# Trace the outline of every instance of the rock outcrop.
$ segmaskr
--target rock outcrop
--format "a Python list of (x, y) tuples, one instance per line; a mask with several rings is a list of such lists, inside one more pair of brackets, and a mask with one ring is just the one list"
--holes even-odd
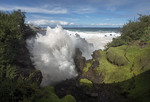
[(82, 73), (82, 71), (85, 66), (85, 61), (86, 63), (85, 57), (82, 56), (82, 53), (77, 47), (76, 52), (76, 53), (74, 57), (74, 61), (76, 66), (76, 69), (79, 75), (79, 77)]

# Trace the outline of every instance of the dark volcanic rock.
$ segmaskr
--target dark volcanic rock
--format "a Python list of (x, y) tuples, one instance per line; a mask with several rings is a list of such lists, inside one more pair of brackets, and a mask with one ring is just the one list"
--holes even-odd
[(83, 69), (85, 66), (85, 61), (86, 63), (85, 57), (82, 56), (82, 52), (77, 48), (76, 50), (76, 54), (75, 55), (74, 60), (76, 67), (77, 71), (80, 77), (80, 73), (81, 74)]
[[(30, 58), (30, 54), (27, 48), (25, 47), (27, 46), (19, 45), (15, 45), (18, 46), (17, 51), (16, 49), (17, 53), (16, 51), (17, 54), (14, 61), (12, 62), (18, 66), (21, 66), (19, 67), (24, 68), (35, 69)], [(25, 43), (24, 45), (26, 45)]]
[(60, 97), (58, 98), (62, 98), (66, 95), (70, 94), (75, 97), (76, 101), (77, 102), (96, 102), (99, 100), (94, 96), (90, 96), (92, 95), (90, 94), (95, 92), (90, 92), (88, 89), (89, 94), (86, 93), (88, 92), (84, 90), (84, 87), (81, 87), (79, 84), (77, 79), (69, 79), (71, 80), (67, 80), (60, 83), (55, 86), (55, 93)]
[(104, 79), (104, 77), (101, 73), (99, 76), (99, 73), (98, 75), (96, 71), (91, 68), (90, 68), (86, 74), (86, 77), (84, 78), (86, 78), (93, 82), (94, 83), (99, 84), (103, 83)]
[(101, 54), (100, 54), (99, 50), (97, 50), (93, 52), (92, 57), (94, 59), (100, 58)]
[(95, 68), (99, 66), (100, 64), (98, 60), (95, 60), (92, 64), (92, 68)]
[(79, 85), (78, 80), (79, 79), (69, 79), (71, 80), (67, 80), (63, 81), (55, 86), (55, 93), (59, 96), (57, 97), (62, 98), (67, 95), (70, 94), (75, 97), (76, 101), (77, 102), (124, 102), (122, 101), (123, 97), (115, 90), (114, 91), (114, 87), (110, 85), (106, 84), (94, 84), (93, 87), (89, 88), (84, 87)]

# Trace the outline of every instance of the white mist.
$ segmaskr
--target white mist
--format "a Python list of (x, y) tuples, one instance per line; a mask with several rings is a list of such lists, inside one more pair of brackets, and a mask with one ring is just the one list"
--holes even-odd
[(51, 85), (63, 80), (72, 78), (77, 76), (77, 71), (76, 73), (73, 57), (75, 53), (75, 48), (80, 48), (83, 54), (87, 59), (91, 58), (91, 53), (93, 52), (92, 45), (89, 45), (86, 40), (79, 37), (79, 36), (77, 37), (69, 35), (68, 33), (59, 26), (58, 26), (54, 29), (49, 28), (51, 27), (47, 27), (46, 35), (38, 34), (37, 34), (36, 38), (32, 38), (27, 40), (27, 47), (32, 57), (31, 58), (36, 68), (42, 72), (43, 77), (42, 81), (41, 86), (44, 86)]

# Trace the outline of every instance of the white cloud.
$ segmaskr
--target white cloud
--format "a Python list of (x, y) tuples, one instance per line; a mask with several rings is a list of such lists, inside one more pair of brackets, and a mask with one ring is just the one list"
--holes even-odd
[(53, 26), (60, 25), (64, 26), (69, 25), (74, 25), (74, 23), (71, 23), (64, 21), (50, 20), (46, 20), (43, 19), (39, 20), (33, 20), (29, 21), (31, 20), (27, 21), (28, 24), (32, 24), (38, 26)]
[(104, 23), (100, 24), (90, 24), (93, 26), (123, 26), (123, 24), (113, 24)]
[(0, 10), (8, 11), (20, 9), (23, 11), (31, 13), (38, 13), (51, 14), (64, 14), (68, 13), (67, 9), (62, 8), (58, 7), (51, 9), (46, 8), (48, 9), (45, 8), (33, 7), (22, 6), (18, 6), (4, 5), (0, 5)]
[(76, 26), (81, 27), (93, 27), (104, 26), (102, 27), (107, 26), (109, 26), (107, 27), (112, 26), (123, 26), (123, 24), (110, 24), (106, 23), (96, 24), (76, 24), (71, 22), (70, 24), (70, 22), (55, 20), (47, 20), (41, 19), (39, 20), (31, 20), (27, 21), (28, 24), (32, 24), (36, 26), (54, 26), (58, 25), (65, 26), (71, 26), (78, 27)]
[(87, 7), (82, 7), (78, 8), (72, 12), (80, 14), (91, 13), (95, 13), (97, 10), (95, 8)]

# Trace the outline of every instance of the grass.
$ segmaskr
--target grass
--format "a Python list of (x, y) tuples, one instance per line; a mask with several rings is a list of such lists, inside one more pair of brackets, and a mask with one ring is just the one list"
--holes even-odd
[(149, 82), (150, 76), (150, 70), (147, 71), (144, 72), (144, 73), (137, 75), (139, 76), (134, 77), (134, 79), (127, 80), (119, 83), (117, 83), (121, 88), (121, 92), (123, 93), (127, 92), (125, 93), (128, 93), (127, 97), (129, 97), (129, 102), (134, 102), (132, 101), (137, 102), (149, 102), (150, 98), (149, 95), (150, 97), (150, 80)]
[[(140, 48), (137, 46), (128, 46), (128, 48), (124, 45), (125, 46), (115, 47), (107, 50), (109, 50), (109, 51), (113, 50), (114, 54), (117, 56), (118, 53), (120, 57), (121, 56), (124, 57), (124, 53), (126, 53), (126, 56), (128, 60), (128, 64), (126, 64), (123, 66), (119, 66), (107, 60), (108, 55), (107, 55), (105, 51), (103, 51), (99, 50), (99, 51), (101, 54), (101, 58), (97, 59), (100, 61), (100, 66), (95, 68), (94, 70), (100, 75), (100, 74), (104, 76), (104, 83), (108, 83), (119, 82), (130, 79), (131, 78), (135, 75), (137, 75), (149, 69), (150, 69), (150, 63), (149, 65), (150, 60), (150, 56), (149, 51), (150, 53), (150, 47), (148, 46), (144, 48)], [(145, 66), (143, 70), (141, 70), (141, 69), (144, 64)], [(114, 57), (113, 54), (112, 57)]]
[[(101, 53), (101, 57), (97, 58), (98, 61), (99, 59), (100, 64), (99, 66), (93, 69), (94, 70), (95, 70), (97, 74), (102, 75), (104, 78), (104, 83), (112, 85), (117, 85), (119, 88), (119, 93), (127, 95), (127, 101), (130, 102), (149, 102), (150, 98), (150, 80), (149, 82), (150, 76), (150, 45), (146, 45), (146, 47), (142, 48), (140, 46), (136, 45), (125, 45), (117, 47), (112, 47), (107, 50), (107, 52), (105, 51), (99, 50), (99, 53)], [(85, 79), (81, 79), (80, 82), (81, 83), (91, 83), (89, 80)], [(120, 64), (120, 61), (122, 63), (123, 61), (124, 65)], [(91, 64), (87, 63), (88, 66)]]
[(130, 75), (130, 69), (125, 67), (126, 66), (118, 66), (111, 63), (106, 59), (106, 52), (102, 51), (100, 51), (100, 52), (102, 56), (99, 60), (100, 62), (100, 66), (96, 68), (95, 67), (96, 72), (100, 75), (101, 73), (104, 77), (104, 82), (106, 83), (110, 83), (117, 82), (129, 79), (132, 75), (131, 73)]
[(130, 99), (126, 101), (133, 102), (149, 102), (150, 98), (150, 80), (149, 82), (150, 76), (150, 45), (148, 45), (144, 48), (140, 48), (139, 46), (121, 46), (108, 49), (109, 51), (114, 50), (112, 51), (113, 53), (111, 54), (119, 54), (119, 56), (123, 56), (126, 52), (126, 57), (128, 60), (128, 64), (127, 64), (123, 66), (119, 66), (107, 60), (108, 55), (107, 55), (105, 51), (103, 51), (99, 50), (99, 51), (101, 54), (101, 58), (99, 58), (100, 64), (100, 66), (96, 68), (95, 69), (98, 74), (102, 74), (104, 77), (104, 83), (108, 83), (111, 84), (115, 82), (120, 87), (121, 87), (119, 91), (122, 93), (127, 93), (127, 98)]
[[(127, 50), (127, 55), (125, 56), (127, 56), (129, 60), (132, 65), (133, 72), (136, 76), (137, 75), (149, 69), (150, 69), (150, 63), (149, 65), (150, 59), (150, 46), (148, 46), (145, 48), (140, 48), (136, 46), (129, 46), (129, 48)], [(148, 68), (141, 69), (143, 65), (146, 67)]]

